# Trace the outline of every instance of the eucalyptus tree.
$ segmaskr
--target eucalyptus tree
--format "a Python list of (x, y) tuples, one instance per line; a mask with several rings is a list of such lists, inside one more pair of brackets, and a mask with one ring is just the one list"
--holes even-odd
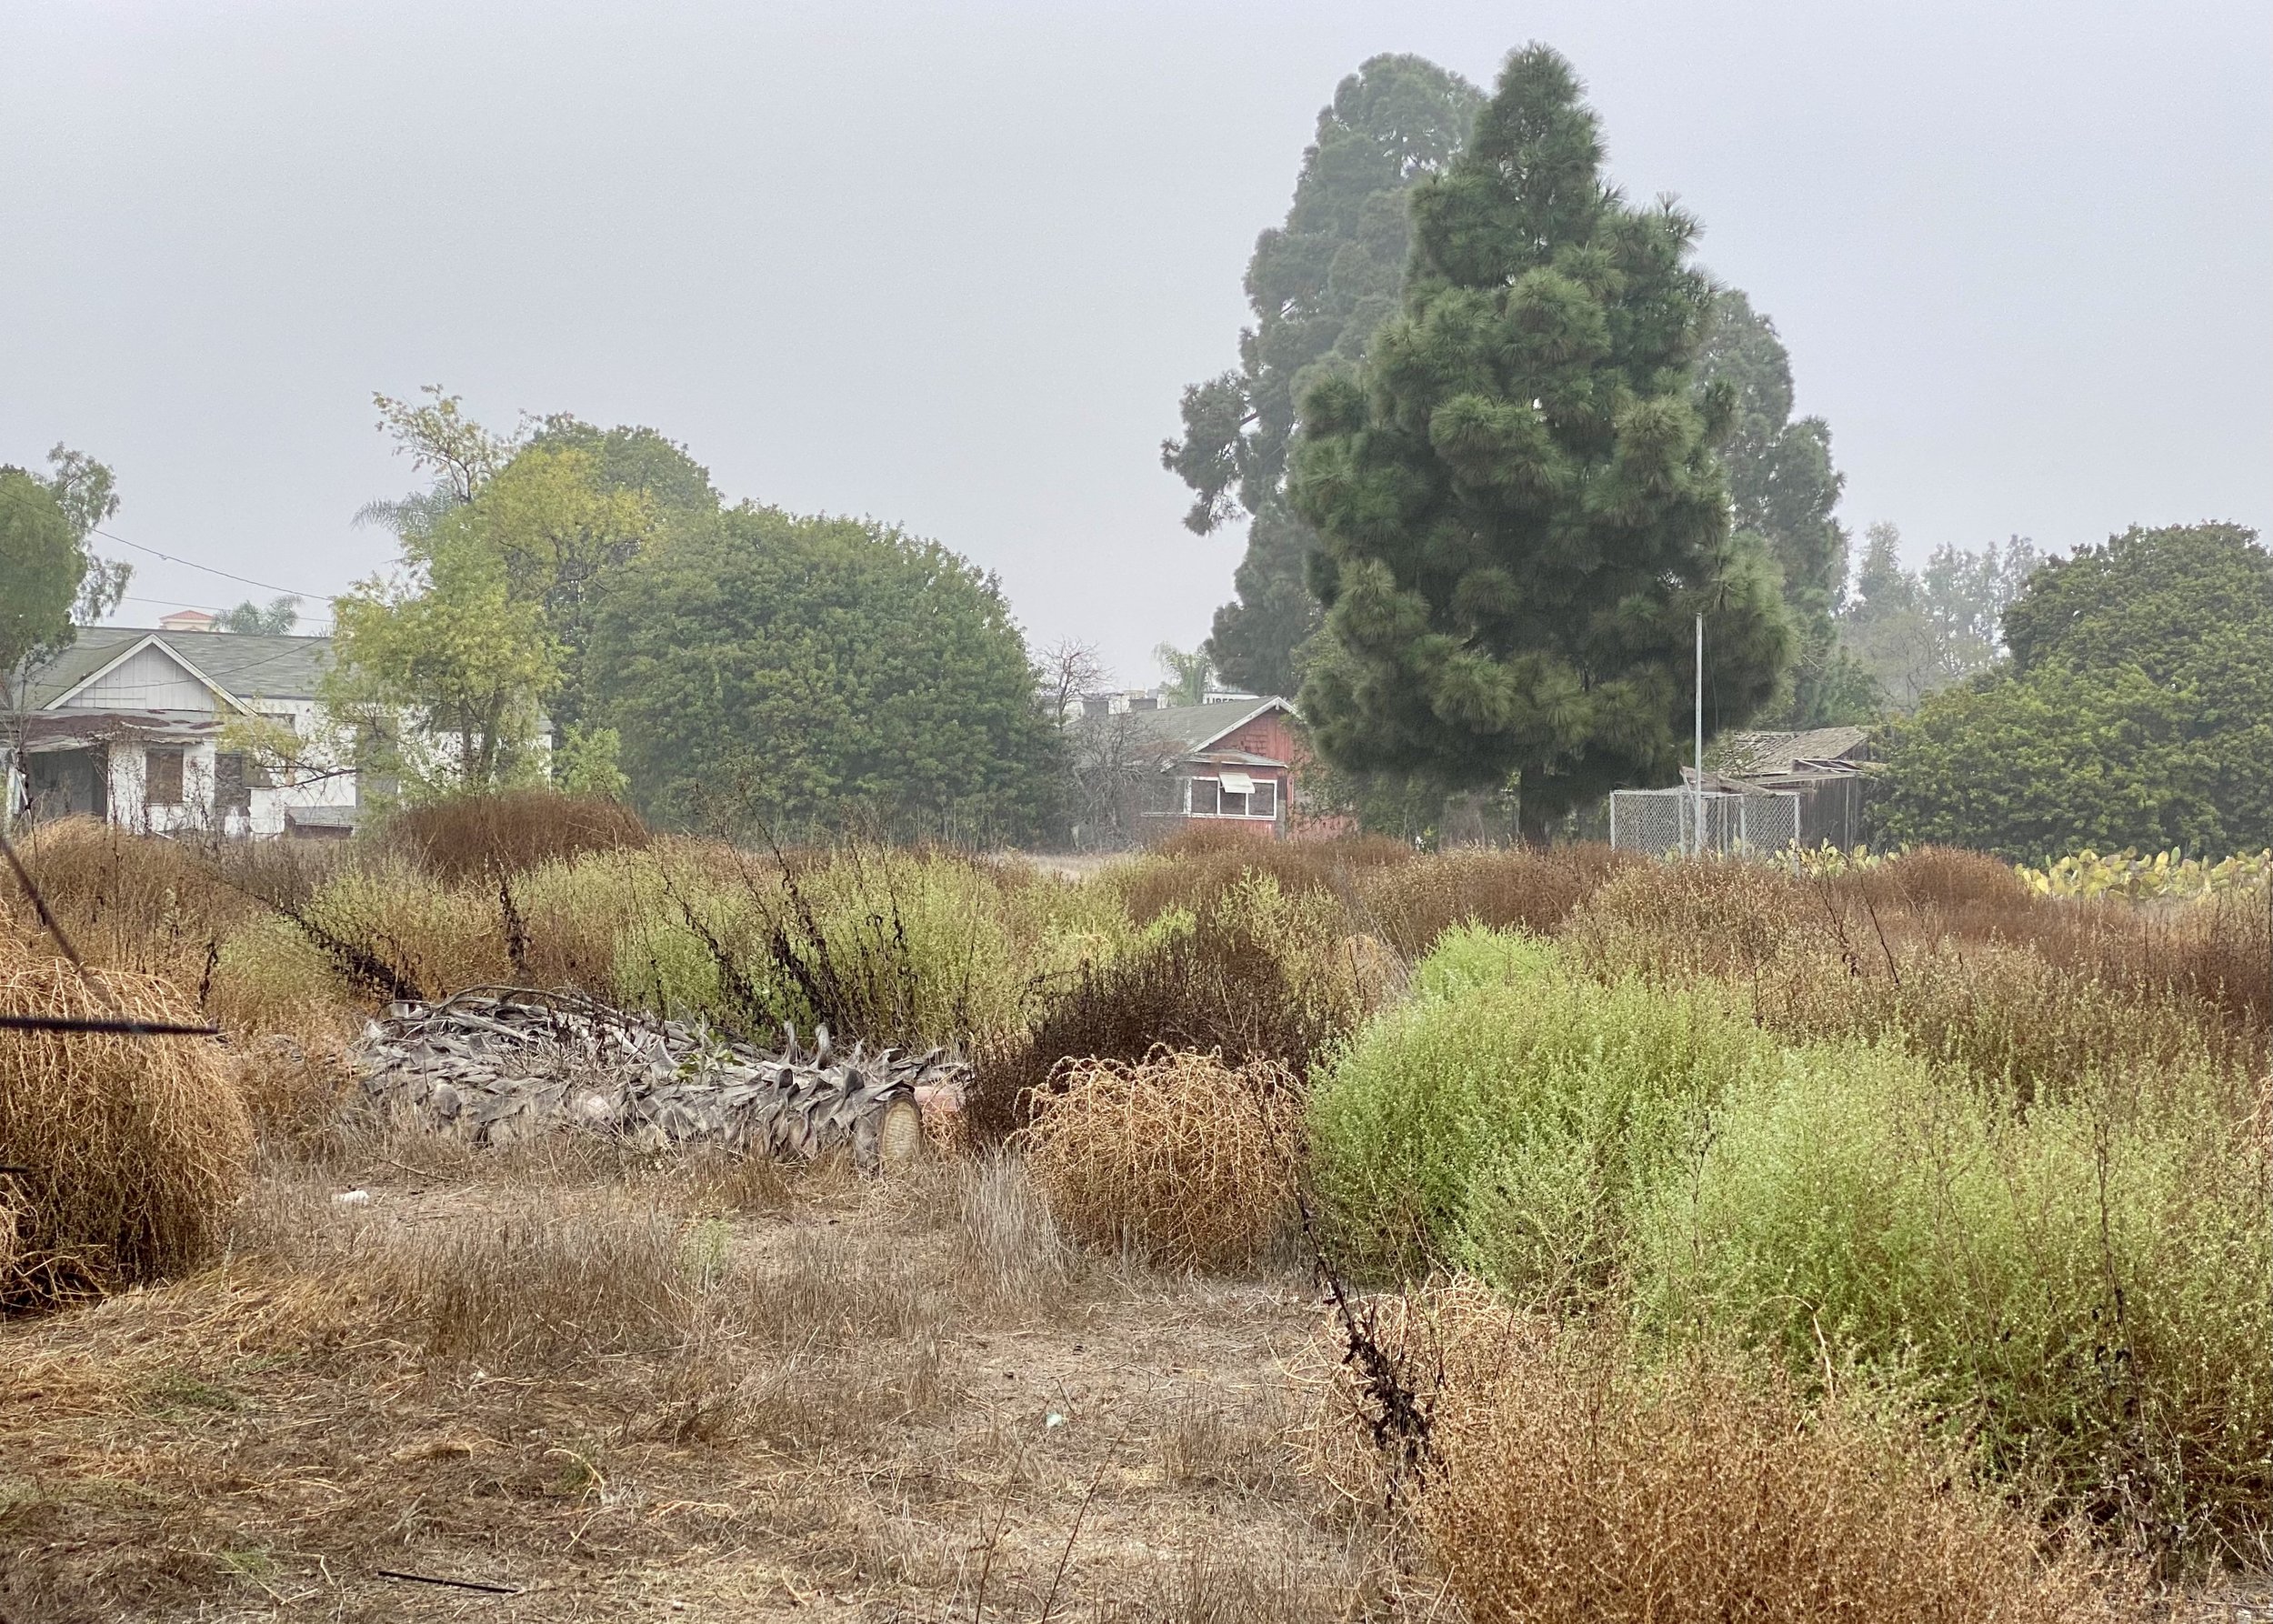
[(1163, 462), (1195, 492), (1186, 526), (1200, 535), (1245, 518), (1247, 547), (1235, 576), (1236, 600), (1218, 608), (1205, 651), (1225, 680), (1252, 692), (1292, 693), (1297, 686), (1296, 650), (1317, 627), (1320, 609), (1305, 579), (1306, 561), (1317, 548), (1316, 534), (1286, 503), (1285, 482), (1300, 389), (1321, 363), (1357, 361), (1375, 327), (1396, 312), (1409, 245), (1405, 197), (1416, 182), (1442, 171), (1458, 150), (1483, 97), (1473, 84), (1416, 55), (1372, 57), (1339, 84), (1305, 154), (1286, 221), (1260, 234), (1245, 277), (1254, 324), (1240, 334), (1240, 367), (1186, 389), (1182, 403), (1184, 436), (1163, 444)]

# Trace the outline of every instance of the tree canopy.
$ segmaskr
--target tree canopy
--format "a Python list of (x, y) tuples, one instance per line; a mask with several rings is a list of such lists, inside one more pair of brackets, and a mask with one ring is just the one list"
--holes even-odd
[(527, 445), (537, 451), (574, 450), (590, 456), (593, 484), (603, 492), (641, 494), (666, 516), (706, 516), (717, 511), (722, 502), (706, 468), (696, 462), (686, 447), (650, 427), (621, 425), (604, 430), (566, 413), (548, 416)]
[(68, 516), (50, 487), (23, 468), (0, 466), (0, 671), (12, 673), (69, 644), (72, 637), (72, 608), (87, 566)]
[(594, 625), (590, 668), (596, 717), (619, 731), (635, 802), (657, 819), (686, 825), (796, 832), (855, 821), (911, 832), (1021, 834), (1041, 823), (1055, 795), (1059, 737), (1036, 700), (1035, 674), (996, 581), (942, 546), (865, 520), (805, 516), (745, 505), (684, 529), (631, 561), (603, 593)]
[(132, 575), (129, 565), (101, 559), (87, 546), (87, 536), (118, 510), (115, 472), (105, 464), (58, 443), (48, 453), (49, 474), (44, 476), (15, 466), (0, 465), (0, 680), (8, 686), (0, 701), (14, 708), (15, 690), (27, 672), (72, 643), (75, 623), (96, 622), (119, 604)]
[(1888, 840), (1960, 844), (2032, 862), (2079, 849), (2178, 848), (2211, 857), (2273, 844), (2273, 558), (2239, 526), (2208, 525), (2130, 531), (2038, 567), (2002, 617), (2010, 661), (1962, 685), (1934, 694), (1888, 732), (1881, 826)]
[(560, 684), (561, 647), (547, 627), (542, 603), (512, 591), (505, 561), (486, 537), (473, 502), (446, 516), (429, 533), (406, 542), (406, 563), (393, 576), (363, 582), (335, 600), (334, 659), (324, 679), (324, 697), (336, 722), (354, 735), (363, 769), (396, 780), (414, 800), (497, 789), (542, 778), (537, 746), (544, 705)]
[[(335, 713), (351, 720), (367, 757), (375, 750), (414, 797), (492, 789), (539, 773), (536, 731), (547, 728), (556, 763), (588, 785), (613, 786), (617, 780), (604, 732), (586, 727), (585, 650), (598, 587), (660, 533), (659, 504), (644, 481), (662, 478), (678, 501), (690, 498), (689, 467), (716, 511), (706, 475), (652, 429), (599, 430), (557, 416), (540, 434), (497, 435), (466, 415), (459, 399), (430, 386), (417, 404), (375, 396), (383, 426), (432, 482), (426, 490), (364, 510), (396, 531), (404, 554), (396, 574), (362, 583), (335, 601), (335, 657), (326, 692)], [(446, 741), (446, 748), (421, 747), (418, 737)]]
[(1360, 366), (1324, 377), (1307, 390), (1291, 483), (1292, 504), (1322, 535), (1316, 584), (1327, 606), (1326, 640), (1302, 696), (1319, 748), (1337, 767), (1428, 773), (1451, 788), (1494, 786), (1517, 774), (1527, 827), (1617, 785), (1672, 778), (1687, 733), (1693, 614), (1706, 615), (1710, 718), (1720, 727), (1746, 720), (1773, 694), (1792, 642), (1777, 573), (1757, 537), (1730, 532), (1727, 491), (1714, 447), (1732, 426), (1734, 389), (1694, 393), (1694, 366), (1711, 308), (1710, 285), (1687, 263), (1696, 226), (1670, 204), (1635, 209), (1603, 182), (1597, 123), (1565, 59), (1538, 45), (1512, 55), (1467, 147), (1446, 171), (1411, 191), (1414, 250), (1401, 312), (1377, 333)]
[(1759, 537), (1777, 564), (1797, 640), (1788, 694), (1775, 707), (1790, 726), (1803, 727), (1858, 720), (1869, 712), (1868, 697), (1840, 657), (1833, 617), (1843, 603), (1847, 569), (1848, 536), (1833, 516), (1846, 481), (1832, 464), (1829, 426), (1821, 416), (1793, 417), (1794, 386), (1789, 355), (1770, 317), (1755, 311), (1744, 293), (1725, 287), (1718, 292), (1697, 369), (1703, 389), (1725, 383), (1735, 394), (1729, 435), (1718, 449), (1727, 480), (1733, 527)]
[[(1907, 713), (1928, 695), (1991, 668), (2002, 654), (2001, 618), (2043, 561), (2043, 556), (2028, 538), (2014, 536), (2002, 547), (1994, 542), (1977, 551), (1946, 544), (1934, 549), (1923, 569), (1908, 569), (1899, 559), (1900, 535), (1894, 525), (1881, 523), (1868, 528), (1853, 595), (1837, 614), (1834, 672), (1859, 687), (1857, 709), (1868, 714), (1888, 707)], [(1867, 714), (1827, 717), (1829, 721), (1866, 721)]]
[(299, 619), (298, 606), (301, 600), (295, 596), (285, 595), (274, 597), (264, 606), (248, 598), (240, 602), (220, 617), (219, 629), (240, 634), (290, 634)]
[(1163, 463), (1192, 486), (1196, 499), (1185, 523), (1200, 535), (1243, 516), (1249, 521), (1247, 546), (1235, 579), (1237, 599), (1218, 609), (1206, 651), (1227, 682), (1255, 692), (1291, 694), (1297, 686), (1295, 650), (1317, 627), (1320, 608), (1304, 581), (1307, 559), (1318, 545), (1314, 532), (1286, 505), (1285, 480), (1300, 391), (1320, 362), (1356, 362), (1375, 328), (1396, 311), (1409, 244), (1405, 195), (1414, 182), (1442, 170), (1462, 144), (1483, 95), (1472, 84), (1416, 55), (1372, 57), (1340, 83), (1305, 154), (1286, 223), (1261, 233), (1245, 278), (1254, 325), (1240, 335), (1241, 367), (1184, 391), (1184, 436), (1163, 445)]

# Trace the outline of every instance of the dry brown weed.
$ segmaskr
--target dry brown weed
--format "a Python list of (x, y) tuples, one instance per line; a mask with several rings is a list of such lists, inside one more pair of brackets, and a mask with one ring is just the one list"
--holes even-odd
[(1142, 1063), (1071, 1059), (1062, 1066), (1032, 1125), (1020, 1136), (1025, 1154), (1057, 1218), (1078, 1238), (1094, 1247), (1128, 1249), (1156, 1268), (1219, 1269), (1247, 1268), (1285, 1249), (1295, 1223), (1302, 1091), (1286, 1066), (1264, 1059), (1231, 1067), (1218, 1055), (1158, 1050)]
[(1657, 1370), (1640, 1367), (1616, 1334), (1517, 1315), (1480, 1287), (1463, 1283), (1391, 1301), (1371, 1322), (1373, 1333), (1426, 1418), (1426, 1447), (1393, 1486), (1370, 1437), (1383, 1412), (1356, 1366), (1322, 1350), (1308, 1368), (1322, 1402), (1306, 1440), (1313, 1469), (1360, 1507), (1396, 1503), (1475, 1624), (1759, 1619), (2076, 1624), (2118, 1617), (2117, 1599), (2137, 1589), (2125, 1574), (2073, 1555), (2045, 1556), (2034, 1525), (1968, 1484), (1961, 1470), (1897, 1422), (1842, 1407), (1804, 1408), (1776, 1372), (1702, 1352)]
[[(248, 1116), (216, 1042), (200, 1038), (76, 1032), (10, 1032), (0, 1038), (0, 1202), (12, 1212), (13, 1254), (0, 1278), (0, 1309), (155, 1278), (194, 1266), (210, 1253), (250, 1168), (253, 1143)], [(195, 1024), (195, 1010), (162, 979), (111, 970), (94, 982), (63, 959), (39, 957), (10, 941), (0, 951), (0, 1009), (83, 1019), (125, 1016), (158, 1023)]]

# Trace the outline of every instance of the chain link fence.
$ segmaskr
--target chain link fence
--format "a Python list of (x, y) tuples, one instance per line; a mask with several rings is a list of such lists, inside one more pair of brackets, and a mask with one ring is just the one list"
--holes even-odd
[[(1770, 856), (1787, 851), (1798, 841), (1800, 797), (1794, 791), (1729, 792), (1710, 790), (1701, 795), (1685, 787), (1657, 790), (1619, 790), (1610, 797), (1610, 844), (1657, 857), (1700, 851), (1717, 856)], [(1697, 839), (1701, 816), (1702, 840)]]

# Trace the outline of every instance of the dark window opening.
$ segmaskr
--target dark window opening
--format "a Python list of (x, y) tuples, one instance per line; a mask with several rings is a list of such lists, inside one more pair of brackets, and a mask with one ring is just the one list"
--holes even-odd
[(145, 750), (145, 805), (155, 807), (178, 807), (184, 803), (184, 751), (180, 749), (150, 748)]

